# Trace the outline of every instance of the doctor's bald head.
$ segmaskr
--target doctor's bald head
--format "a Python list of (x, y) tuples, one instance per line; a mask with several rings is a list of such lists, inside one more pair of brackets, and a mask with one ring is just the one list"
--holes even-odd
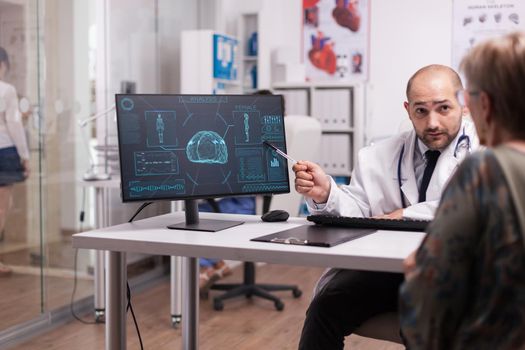
[(463, 90), (463, 86), (460, 77), (456, 71), (449, 67), (443, 65), (433, 64), (421, 68), (412, 75), (407, 84), (406, 91), (407, 101), (411, 99), (410, 95), (413, 83), (420, 77), (423, 78), (434, 75), (438, 74), (447, 75), (455, 91)]
[(463, 88), (460, 77), (454, 70), (449, 67), (441, 65), (430, 65), (420, 69), (409, 79), (406, 92), (407, 96), (407, 100), (404, 104), (417, 135), (428, 148), (435, 150), (441, 150), (447, 147), (456, 136), (460, 128), (464, 109), (458, 102), (457, 95)]

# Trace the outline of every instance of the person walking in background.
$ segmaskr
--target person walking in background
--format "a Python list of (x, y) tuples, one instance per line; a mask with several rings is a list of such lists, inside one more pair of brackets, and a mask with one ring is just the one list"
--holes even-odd
[[(12, 204), (13, 183), (24, 181), (29, 176), (29, 152), (20, 112), (18, 108), (18, 99), (15, 87), (3, 81), (10, 67), (9, 60), (6, 50), (0, 46), (0, 234), (3, 234), (8, 213)], [(13, 272), (9, 267), (0, 262), (0, 276), (7, 276)]]
[(462, 163), (445, 190), (433, 221), (427, 229), (427, 234), (418, 250), (405, 260), (405, 281), (400, 290), (400, 318), (403, 335), (410, 350), (425, 349), (525, 349), (525, 101), (523, 97), (525, 89), (525, 33), (514, 33), (484, 42), (472, 48), (463, 60), (461, 66), (467, 80), (466, 89), (460, 94), (471, 113), (480, 141), (488, 147), (485, 151), (471, 155)]

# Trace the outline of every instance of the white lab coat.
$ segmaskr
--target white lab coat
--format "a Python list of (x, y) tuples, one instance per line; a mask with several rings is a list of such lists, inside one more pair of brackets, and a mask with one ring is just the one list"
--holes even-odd
[[(359, 150), (358, 159), (355, 165), (350, 184), (338, 187), (331, 177), (331, 191), (326, 204), (322, 205), (315, 204), (311, 199), (307, 199), (308, 208), (312, 214), (326, 214), (363, 217), (375, 216), (389, 213), (402, 207), (401, 197), (398, 179), (398, 164), (401, 151), (404, 144), (403, 158), (401, 162), (401, 189), (405, 198), (406, 207), (403, 212), (403, 217), (418, 219), (432, 219), (439, 203), (442, 191), (461, 161), (469, 153), (461, 152), (455, 158), (454, 154), (459, 138), (463, 133), (469, 137), (471, 152), (479, 148), (479, 142), (474, 125), (470, 120), (464, 119), (457, 136), (439, 157), (427, 189), (426, 202), (418, 203), (419, 194), (414, 169), (414, 148), (417, 147), (415, 130), (411, 130)], [(321, 277), (314, 289), (314, 294), (318, 293), (336, 273), (339, 269), (327, 269)]]
[(402, 207), (401, 197), (398, 178), (398, 164), (401, 151), (404, 144), (404, 151), (401, 166), (401, 189), (405, 198), (406, 207), (403, 212), (403, 217), (418, 219), (432, 219), (439, 202), (442, 191), (453, 173), (467, 153), (463, 152), (455, 157), (454, 153), (459, 138), (464, 132), (469, 138), (472, 151), (480, 145), (472, 122), (464, 118), (461, 128), (456, 137), (440, 156), (427, 189), (426, 202), (418, 203), (419, 194), (414, 169), (414, 148), (417, 147), (415, 130), (411, 130), (359, 150), (358, 158), (349, 185), (338, 187), (331, 177), (331, 188), (328, 200), (324, 205), (315, 204), (311, 199), (306, 200), (311, 214), (327, 214), (349, 216), (366, 217), (387, 214)]

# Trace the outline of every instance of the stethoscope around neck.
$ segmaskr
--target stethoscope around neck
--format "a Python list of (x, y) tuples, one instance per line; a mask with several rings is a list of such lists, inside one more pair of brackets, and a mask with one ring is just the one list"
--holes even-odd
[[(463, 132), (457, 140), (453, 155), (456, 158), (462, 157), (466, 152), (470, 153), (471, 149), (471, 145), (469, 136), (465, 132), (465, 127), (463, 127)], [(398, 184), (399, 188), (402, 207), (405, 208), (407, 207), (402, 188), (401, 171), (401, 167), (404, 153), (405, 149), (405, 144), (403, 143), (400, 153), (398, 161), (397, 170)], [(416, 143), (417, 141), (417, 135), (416, 137)]]

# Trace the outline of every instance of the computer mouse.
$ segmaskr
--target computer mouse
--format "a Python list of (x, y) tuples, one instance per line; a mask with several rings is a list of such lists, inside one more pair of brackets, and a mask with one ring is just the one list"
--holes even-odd
[(273, 222), (286, 221), (289, 217), (289, 213), (284, 210), (273, 210), (266, 213), (261, 216), (261, 219), (266, 222)]

